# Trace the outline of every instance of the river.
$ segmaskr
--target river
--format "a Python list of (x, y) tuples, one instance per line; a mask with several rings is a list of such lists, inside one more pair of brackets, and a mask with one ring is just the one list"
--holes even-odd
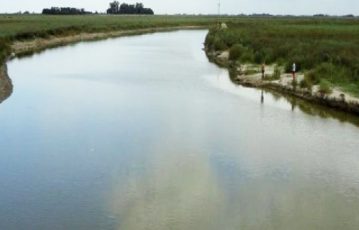
[(229, 79), (228, 71), (210, 63), (202, 49), (207, 30), (196, 30), (159, 33), (89, 42), (48, 50), (42, 53), (8, 62), (8, 71), (14, 87), (11, 96), (0, 105), (0, 229), (12, 230), (73, 229), (79, 230), (104, 229), (138, 230), (191, 229), (202, 230), (235, 229), (248, 230), (359, 229), (359, 119), (276, 94), (234, 85)]

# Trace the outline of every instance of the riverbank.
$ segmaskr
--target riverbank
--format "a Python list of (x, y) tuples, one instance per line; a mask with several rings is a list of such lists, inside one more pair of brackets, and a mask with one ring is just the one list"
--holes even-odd
[[(273, 90), (292, 95), (306, 100), (351, 113), (359, 115), (359, 42), (359, 34), (355, 29), (359, 24), (359, 20), (353, 19), (338, 19), (300, 18), (296, 20), (288, 18), (275, 18), (270, 20), (266, 19), (243, 23), (239, 22), (227, 23), (210, 29), (205, 42), (206, 51), (211, 60), (221, 65), (229, 68), (232, 76), (232, 82), (253, 87), (269, 88)], [(261, 80), (261, 66), (265, 62), (267, 78)], [(293, 81), (291, 74), (293, 63), (296, 63), (297, 78)]]
[[(36, 52), (40, 52), (45, 49), (66, 45), (78, 42), (96, 40), (122, 36), (174, 30), (179, 29), (190, 29), (207, 28), (217, 20), (216, 17), (197, 16), (124, 16), (90, 15), (56, 16), (34, 15), (20, 15), (6, 14), (0, 16), (0, 62), (2, 79), (6, 79), (4, 70), (6, 69), (6, 61), (12, 58), (26, 55), (30, 55)], [(229, 16), (226, 20), (233, 20)]]
[(276, 77), (274, 78), (276, 65), (272, 65), (266, 66), (265, 78), (263, 80), (260, 71), (261, 66), (253, 64), (240, 64), (229, 59), (229, 51), (211, 51), (207, 46), (205, 50), (210, 61), (211, 61), (222, 67), (228, 68), (230, 72), (232, 83), (239, 84), (245, 86), (272, 90), (278, 92), (296, 97), (314, 103), (322, 105), (339, 110), (357, 115), (359, 115), (359, 98), (353, 96), (345, 92), (339, 88), (334, 88), (329, 92), (323, 93), (318, 85), (316, 85), (309, 89), (304, 87), (300, 87), (299, 82), (304, 80), (304, 73), (298, 73), (294, 82), (291, 74), (281, 73)]
[(2, 64), (4, 65), (0, 65), (0, 104), (5, 100), (12, 94), (13, 86), (11, 80), (8, 75), (7, 71), (7, 67), (6, 64)]
[(155, 28), (137, 29), (129, 30), (113, 31), (105, 32), (87, 33), (83, 32), (78, 34), (66, 36), (52, 36), (45, 38), (35, 38), (35, 39), (20, 41), (22, 40), (17, 40), (12, 43), (11, 48), (12, 52), (10, 58), (13, 58), (17, 56), (31, 55), (33, 53), (40, 52), (46, 49), (51, 48), (72, 44), (79, 42), (100, 40), (105, 39), (118, 37), (125, 36), (129, 36), (145, 34), (157, 32), (164, 32), (178, 30), (204, 29), (207, 27), (201, 26), (177, 26), (175, 27), (165, 27)]
[(164, 32), (168, 31), (181, 30), (204, 29), (207, 27), (201, 26), (176, 26), (174, 27), (166, 27), (154, 28), (138, 29), (115, 31), (88, 33), (83, 32), (78, 34), (63, 36), (51, 36), (44, 38), (36, 38), (28, 40), (17, 40), (13, 41), (10, 45), (11, 49), (10, 55), (5, 59), (3, 63), (0, 63), (0, 103), (7, 99), (12, 93), (13, 89), (12, 81), (8, 75), (6, 61), (16, 57), (31, 55), (34, 53), (40, 52), (47, 49), (72, 44), (79, 42), (92, 41), (112, 38), (124, 36), (129, 36), (152, 33), (157, 32)]
[[(294, 95), (300, 98), (359, 115), (359, 99), (344, 91), (344, 87), (332, 87), (331, 93), (323, 93), (318, 84), (323, 80), (335, 84), (336, 78), (345, 80), (344, 84), (353, 91), (358, 91), (356, 83), (347, 76), (348, 68), (330, 69), (332, 72), (336, 70), (343, 75), (327, 77), (320, 76), (313, 80), (318, 83), (303, 81), (304, 75), (297, 76), (299, 81), (293, 83), (287, 74), (281, 74), (277, 80), (273, 79), (262, 81), (257, 73), (243, 73), (243, 68), (247, 67), (237, 63), (260, 62), (264, 59), (270, 59), (275, 64), (281, 52), (274, 50), (267, 50), (264, 54), (260, 45), (265, 44), (258, 39), (258, 44), (249, 44), (253, 41), (251, 33), (247, 36), (240, 30), (234, 30), (242, 27), (248, 32), (263, 19), (249, 19), (237, 18), (245, 27), (233, 24), (237, 21), (227, 17), (231, 24), (228, 30), (219, 30), (206, 38), (207, 54), (211, 60), (230, 69), (232, 74), (232, 81), (239, 84), (255, 87), (269, 88), (283, 93)], [(7, 39), (6, 43), (10, 49), (6, 50), (7, 57), (11, 58), (28, 55), (50, 48), (72, 44), (77, 42), (98, 40), (122, 36), (126, 36), (183, 29), (193, 29), (208, 28), (210, 22), (214, 18), (188, 18), (145, 17), (131, 18), (124, 24), (117, 20), (127, 20), (126, 17), (76, 17), (70, 18), (78, 20), (78, 24), (70, 24), (66, 21), (67, 28), (61, 28), (60, 23), (68, 20), (67, 16), (59, 18), (53, 17), (29, 17), (22, 20), (18, 27), (10, 25), (16, 18), (12, 19), (8, 15), (5, 24), (19, 32), (15, 32), (2, 28), (0, 35)], [(261, 33), (268, 27), (272, 30), (278, 30), (282, 33), (287, 21), (298, 24), (296, 27), (306, 25), (306, 23), (314, 24), (318, 21), (305, 19), (293, 21), (286, 19), (271, 19), (265, 26)], [(331, 58), (332, 53), (326, 51), (327, 45), (321, 48), (325, 55), (314, 59), (310, 63), (314, 62), (321, 58), (346, 62), (347, 55)], [(28, 32), (21, 25), (31, 19), (36, 21), (42, 30)], [(352, 35), (351, 28), (355, 22), (342, 20), (338, 22), (335, 28), (344, 28), (343, 32)], [(235, 62), (231, 59), (228, 50), (235, 46), (239, 47), (240, 52)], [(329, 34), (331, 30), (325, 31), (319, 36), (308, 35), (313, 41)], [(310, 67), (308, 63), (304, 65), (305, 58), (299, 61), (299, 68)], [(269, 36), (271, 43), (284, 42), (273, 36)], [(51, 28), (42, 24), (46, 19), (54, 23)], [(88, 20), (95, 20), (96, 24), (89, 26), (82, 24)], [(283, 64), (283, 72), (288, 71), (288, 63)], [(326, 67), (337, 67), (332, 63), (324, 63)], [(313, 76), (321, 72), (314, 69)], [(335, 23), (328, 19), (324, 24)], [(9, 78), (2, 71), (3, 79)], [(302, 82), (306, 84), (306, 87), (299, 87)], [(179, 26), (170, 26), (182, 23), (185, 25)], [(263, 38), (268, 38), (267, 34), (263, 34)], [(300, 52), (297, 56), (304, 57)], [(252, 47), (258, 47), (257, 51)], [(337, 32), (333, 35), (339, 36)], [(255, 29), (253, 33), (259, 31)], [(4, 34), (9, 34), (7, 38)], [(243, 45), (248, 42), (248, 46)], [(208, 49), (208, 45), (213, 46)], [(269, 47), (279, 47), (273, 45)], [(285, 46), (290, 50), (290, 46)], [(6, 69), (5, 65), (2, 69)]]

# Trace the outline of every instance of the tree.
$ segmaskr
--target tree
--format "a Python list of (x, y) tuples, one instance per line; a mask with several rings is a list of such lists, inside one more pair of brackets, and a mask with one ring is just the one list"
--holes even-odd
[(120, 3), (117, 1), (112, 2), (110, 3), (110, 7), (107, 11), (108, 14), (118, 14), (119, 12), (119, 7)]
[(135, 7), (136, 11), (137, 14), (141, 14), (143, 12), (144, 6), (142, 3), (136, 3)]
[(117, 1), (115, 1), (110, 3), (110, 7), (107, 11), (108, 14), (144, 14), (153, 15), (154, 13), (152, 9), (148, 8), (144, 8), (144, 5), (141, 3), (131, 4), (123, 3), (120, 5), (121, 4)]
[(49, 9), (43, 9), (42, 14), (53, 15), (76, 15), (91, 14), (91, 12), (90, 12), (84, 11), (86, 10), (82, 8), (80, 9), (68, 7), (60, 7), (62, 8), (57, 7), (53, 7)]

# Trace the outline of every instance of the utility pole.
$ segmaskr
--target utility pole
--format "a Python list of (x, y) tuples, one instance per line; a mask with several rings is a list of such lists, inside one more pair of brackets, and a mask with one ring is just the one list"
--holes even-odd
[(218, 16), (220, 16), (221, 12), (221, 1), (219, 0), (218, 3)]
[(220, 24), (221, 9), (221, 0), (219, 0), (218, 3), (218, 24)]

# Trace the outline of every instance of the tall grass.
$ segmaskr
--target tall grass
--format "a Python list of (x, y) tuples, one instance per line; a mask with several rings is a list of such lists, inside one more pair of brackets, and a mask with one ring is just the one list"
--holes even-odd
[[(325, 19), (303, 18), (276, 18), (272, 19), (258, 18), (228, 23), (229, 29), (223, 30), (216, 28), (212, 28), (206, 39), (206, 44), (210, 49), (217, 50), (231, 49), (233, 47), (242, 47), (242, 52), (236, 55), (236, 59), (241, 60), (251, 60), (259, 64), (263, 62), (270, 63), (277, 63), (285, 66), (286, 72), (290, 72), (292, 63), (296, 63), (299, 71), (311, 71), (310, 75), (314, 75), (319, 79), (324, 79), (335, 85), (345, 88), (350, 83), (350, 91), (359, 95), (359, 20), (355, 19), (341, 19), (333, 18)], [(219, 48), (218, 43), (222, 44)], [(356, 84), (358, 87), (352, 87)]]
[[(66, 16), (27, 15), (0, 15), (0, 37), (9, 37), (19, 39), (25, 39), (33, 37), (67, 33), (88, 32), (95, 32), (119, 30), (124, 30), (159, 27), (182, 26), (196, 25), (203, 26), (213, 25), (218, 20), (217, 17), (207, 16), (142, 16), (138, 15), (134, 16), (122, 15), (88, 15)], [(224, 21), (236, 20), (234, 17), (225, 17)]]

